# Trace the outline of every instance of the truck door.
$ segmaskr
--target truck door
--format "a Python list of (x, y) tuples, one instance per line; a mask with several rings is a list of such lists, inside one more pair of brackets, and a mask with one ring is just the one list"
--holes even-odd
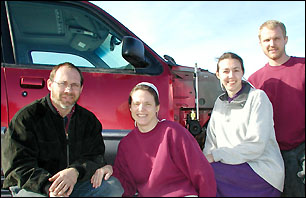
[(50, 2), (8, 1), (4, 3), (1, 1), (1, 7), (5, 6), (5, 10), (7, 18), (7, 27), (1, 29), (7, 31), (10, 40), (5, 43), (1, 42), (2, 47), (11, 57), (10, 61), (6, 61), (6, 58), (2, 58), (1, 69), (1, 79), (4, 75), (5, 83), (1, 83), (1, 94), (5, 89), (7, 102), (1, 100), (1, 111), (6, 108), (8, 112), (7, 121), (1, 119), (1, 127), (6, 127), (9, 121), (19, 109), (37, 99), (45, 96), (48, 92), (46, 82), (53, 66), (65, 62), (70, 62), (79, 67), (84, 74), (84, 88), (78, 103), (82, 106), (92, 111), (102, 123), (104, 139), (113, 140), (115, 135), (119, 139), (128, 133), (134, 126), (130, 114), (127, 100), (131, 89), (139, 82), (144, 81), (154, 83), (161, 92), (161, 106), (160, 117), (173, 120), (173, 111), (171, 81), (171, 75), (167, 64), (145, 44), (145, 58), (148, 63), (141, 66), (136, 66), (126, 61), (121, 55), (122, 47), (122, 40), (124, 36), (137, 37), (115, 19), (101, 9), (88, 2)]

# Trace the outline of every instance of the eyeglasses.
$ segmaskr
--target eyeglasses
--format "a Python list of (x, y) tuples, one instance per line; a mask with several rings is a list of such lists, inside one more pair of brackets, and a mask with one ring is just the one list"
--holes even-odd
[(72, 90), (76, 90), (80, 88), (81, 86), (81, 85), (77, 83), (73, 83), (69, 85), (68, 82), (64, 81), (66, 82), (60, 82), (52, 81), (58, 84), (57, 85), (60, 87), (58, 88), (65, 89), (68, 87), (72, 89)]

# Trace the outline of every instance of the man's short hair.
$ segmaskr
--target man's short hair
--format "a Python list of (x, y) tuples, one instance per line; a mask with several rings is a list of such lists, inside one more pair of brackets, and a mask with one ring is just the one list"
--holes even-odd
[(269, 20), (265, 22), (260, 26), (259, 31), (259, 32), (258, 36), (260, 40), (261, 38), (261, 32), (264, 27), (265, 27), (272, 30), (273, 29), (278, 28), (276, 27), (280, 27), (283, 33), (284, 39), (286, 36), (286, 29), (285, 25), (281, 22), (276, 20)]
[(66, 66), (70, 68), (76, 69), (79, 73), (80, 75), (81, 81), (80, 83), (82, 87), (84, 79), (82, 73), (78, 67), (77, 67), (73, 64), (69, 62), (64, 62), (66, 63), (62, 63), (53, 67), (52, 72), (51, 70), (49, 78), (52, 82), (54, 79), (54, 77), (57, 71), (60, 67)]

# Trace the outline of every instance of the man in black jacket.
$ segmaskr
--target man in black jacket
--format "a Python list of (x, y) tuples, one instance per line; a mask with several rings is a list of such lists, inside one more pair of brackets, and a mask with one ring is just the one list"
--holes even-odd
[[(4, 188), (10, 187), (13, 195), (20, 196), (115, 196), (121, 196), (123, 192), (121, 184), (115, 177), (111, 176), (113, 170), (111, 166), (106, 164), (104, 157), (105, 149), (104, 141), (101, 133), (102, 129), (102, 125), (93, 113), (82, 107), (76, 104), (83, 88), (83, 77), (81, 71), (71, 63), (67, 62), (54, 67), (51, 72), (47, 84), (50, 93), (45, 97), (35, 101), (19, 110), (12, 119), (6, 132), (2, 147), (2, 167), (4, 172), (5, 178), (3, 185)], [(91, 178), (95, 171), (103, 166), (104, 179), (101, 186), (93, 186), (94, 181)]]

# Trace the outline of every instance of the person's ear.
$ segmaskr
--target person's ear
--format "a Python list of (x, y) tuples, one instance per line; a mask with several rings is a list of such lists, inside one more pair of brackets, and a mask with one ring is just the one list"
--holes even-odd
[(219, 80), (220, 78), (219, 73), (220, 72), (216, 71), (216, 76)]
[(49, 91), (51, 91), (51, 87), (53, 82), (49, 79), (47, 81), (47, 87)]
[(160, 109), (160, 105), (158, 105), (157, 108), (156, 112), (158, 115), (158, 113)]

